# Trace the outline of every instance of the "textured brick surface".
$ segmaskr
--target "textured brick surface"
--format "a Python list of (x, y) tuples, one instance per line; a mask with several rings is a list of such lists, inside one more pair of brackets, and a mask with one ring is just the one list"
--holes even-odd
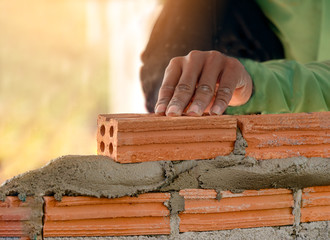
[(23, 237), (27, 235), (24, 227), (24, 222), (30, 219), (31, 213), (31, 208), (29, 204), (31, 199), (29, 197), (24, 203), (17, 198), (19, 197), (7, 196), (4, 202), (0, 202), (0, 237)]
[(260, 159), (285, 158), (297, 156), (316, 157), (330, 157), (330, 112), (321, 112), (317, 113), (280, 114), (238, 116), (238, 123), (248, 144), (246, 151), (246, 155)]
[(98, 154), (109, 156), (119, 162), (123, 163), (164, 160), (181, 160), (204, 159), (212, 158), (221, 155), (227, 155), (232, 152), (236, 138), (236, 118), (232, 116), (208, 116), (196, 118), (197, 117), (164, 117), (147, 114), (148, 115), (137, 115), (118, 114), (114, 115), (99, 115), (98, 120), (98, 132), (97, 136)]
[(303, 189), (302, 199), (301, 218), (301, 222), (324, 221), (329, 221), (330, 219), (330, 186), (318, 186), (320, 187), (315, 187), (307, 188)]
[(292, 225), (294, 218), (292, 214), (293, 198), (291, 191), (285, 189), (251, 190), (236, 194), (227, 191), (221, 192), (222, 197), (219, 202), (216, 198), (217, 193), (213, 190), (189, 189), (180, 191), (180, 195), (184, 196), (185, 202), (185, 210), (180, 215), (180, 232), (195, 231), (202, 231), (219, 230), (239, 228), (246, 228), (266, 226), (271, 226)]
[(166, 193), (150, 193), (148, 194), (143, 194), (138, 197), (127, 197), (112, 199), (85, 197), (64, 197), (61, 202), (56, 201), (53, 197), (44, 197), (46, 203), (45, 208), (44, 236), (48, 237), (55, 236), (110, 236), (127, 235), (170, 234), (170, 228), (169, 210), (163, 204), (170, 199), (170, 194)]
[[(109, 156), (119, 162), (124, 163), (141, 162), (145, 161), (206, 159), (229, 154), (233, 151), (238, 125), (248, 144), (245, 154), (259, 160), (297, 156), (316, 157), (330, 157), (330, 112), (318, 113), (283, 114), (271, 115), (231, 116), (181, 117), (174, 118), (157, 116), (150, 114), (133, 114), (99, 115), (98, 120), (98, 154)], [(197, 231), (210, 231), (232, 229), (290, 225), (293, 230), (294, 218), (293, 213), (303, 223), (317, 221), (330, 221), (330, 186), (315, 186), (302, 189), (301, 204), (297, 201), (293, 212), (294, 203), (292, 191), (285, 189), (248, 190), (241, 193), (233, 193), (229, 191), (223, 191), (219, 194), (214, 190), (192, 189), (181, 190), (180, 194), (184, 199), (185, 210), (174, 217), (181, 220), (174, 223), (172, 217), (172, 231), (182, 232)], [(167, 235), (171, 233), (170, 215), (168, 206), (171, 193), (148, 193), (133, 197), (125, 197), (113, 199), (86, 197), (64, 197), (60, 202), (51, 197), (44, 197), (45, 202), (43, 235), (46, 237), (109, 236), (142, 235)], [(32, 208), (29, 198), (24, 203), (16, 197), (7, 197), (5, 202), (0, 202), (0, 237), (24, 237), (26, 229), (25, 223), (30, 220)]]

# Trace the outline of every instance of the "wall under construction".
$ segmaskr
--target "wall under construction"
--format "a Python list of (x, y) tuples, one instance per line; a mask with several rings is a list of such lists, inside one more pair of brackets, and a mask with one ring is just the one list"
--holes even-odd
[(151, 115), (100, 115), (98, 122), (98, 156), (65, 156), (54, 160), (42, 168), (18, 176), (7, 181), (0, 189), (0, 232), (0, 237), (19, 237), (23, 236), (55, 238), (62, 237), (123, 236), (138, 236), (142, 239), (167, 238), (179, 239), (212, 239), (222, 237), (230, 237), (234, 239), (267, 238), (271, 239), (322, 238), (329, 238), (330, 203), (330, 112), (314, 113), (268, 115), (204, 117), (198, 118), (186, 117), (170, 118)]

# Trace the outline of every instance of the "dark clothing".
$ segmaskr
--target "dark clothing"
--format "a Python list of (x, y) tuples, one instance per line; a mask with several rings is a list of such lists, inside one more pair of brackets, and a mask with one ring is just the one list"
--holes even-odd
[(164, 72), (169, 62), (173, 57), (186, 55), (192, 50), (199, 50), (203, 51), (212, 50), (217, 50), (227, 55), (240, 58), (246, 58), (258, 61), (264, 61), (284, 58), (284, 54), (282, 44), (272, 30), (272, 26), (255, 2), (251, 0), (167, 0), (161, 13), (155, 25), (146, 48), (142, 56), (143, 66), (141, 69), (141, 78), (143, 90), (146, 98), (146, 105), (149, 112), (153, 112), (157, 101), (158, 93), (160, 87), (163, 79)]

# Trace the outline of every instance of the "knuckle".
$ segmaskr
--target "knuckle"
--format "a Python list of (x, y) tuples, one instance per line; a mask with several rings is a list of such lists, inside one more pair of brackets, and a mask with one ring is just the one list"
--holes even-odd
[(168, 67), (171, 67), (181, 64), (182, 58), (183, 57), (175, 57), (171, 59), (169, 63)]
[(184, 83), (179, 83), (176, 88), (179, 92), (186, 92), (191, 93), (193, 91), (193, 87), (191, 85)]
[(192, 50), (192, 52), (191, 50), (187, 56), (188, 60), (193, 59), (201, 55), (202, 52), (197, 50)]
[(230, 88), (226, 88), (226, 87), (224, 88), (219, 88), (219, 89), (216, 96), (216, 101), (222, 101), (226, 103), (228, 106), (228, 104), (230, 101), (232, 97), (233, 92), (232, 91)]
[(218, 51), (213, 50), (208, 52), (209, 58), (213, 59), (218, 58), (224, 57), (223, 56), (223, 54)]
[(233, 93), (231, 89), (227, 87), (222, 87), (218, 89), (218, 95), (229, 96), (231, 97)]
[(159, 91), (163, 92), (166, 91), (166, 92), (169, 91), (174, 91), (174, 87), (173, 86), (168, 84), (169, 83), (163, 82), (163, 84), (161, 86)]
[(213, 89), (210, 85), (206, 84), (202, 84), (198, 86), (197, 89), (198, 92), (209, 95), (213, 95), (214, 93), (214, 87)]

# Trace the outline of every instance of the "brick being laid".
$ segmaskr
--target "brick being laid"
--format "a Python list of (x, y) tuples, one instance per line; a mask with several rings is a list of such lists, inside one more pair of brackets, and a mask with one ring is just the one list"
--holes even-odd
[(231, 229), (238, 228), (246, 228), (270, 226), (275, 226), (292, 225), (295, 217), (292, 215), (293, 199), (292, 190), (283, 189), (248, 190), (241, 193), (232, 193), (228, 191), (222, 191), (220, 200), (215, 199), (217, 194), (215, 190), (190, 189), (180, 190), (180, 195), (184, 197), (185, 201), (185, 210), (179, 214), (180, 220), (180, 232), (199, 231), (210, 231)]
[(25, 232), (25, 228), (24, 223), (30, 219), (32, 210), (30, 205), (31, 201), (31, 198), (27, 198), (25, 202), (22, 202), (18, 197), (12, 196), (7, 196), (4, 202), (0, 202), (0, 237), (28, 237), (27, 233)]
[(109, 236), (132, 235), (149, 235), (170, 234), (170, 214), (168, 208), (163, 204), (170, 199), (170, 193), (148, 193), (142, 194), (137, 197), (125, 197), (113, 199), (89, 197), (64, 197), (60, 202), (56, 201), (54, 197), (44, 197), (45, 203), (44, 237), (59, 237), (82, 236)]
[(304, 188), (303, 191), (302, 196), (301, 213), (301, 222), (324, 221), (330, 221), (330, 186), (317, 186), (315, 187)]
[(238, 124), (248, 145), (246, 149), (246, 155), (253, 157), (259, 160), (277, 158), (286, 158), (298, 156), (313, 157), (321, 157), (325, 158), (330, 157), (330, 112), (319, 112), (317, 113), (278, 114), (260, 115), (254, 115), (238, 116)]
[(205, 116), (196, 118), (192, 117), (163, 117), (150, 114), (127, 114), (105, 115), (107, 114), (98, 116), (97, 150), (98, 154), (108, 156), (121, 163), (128, 163), (149, 161), (172, 160), (170, 161), (182, 160), (207, 159), (230, 154), (233, 150), (236, 137), (237, 119), (233, 116)]

